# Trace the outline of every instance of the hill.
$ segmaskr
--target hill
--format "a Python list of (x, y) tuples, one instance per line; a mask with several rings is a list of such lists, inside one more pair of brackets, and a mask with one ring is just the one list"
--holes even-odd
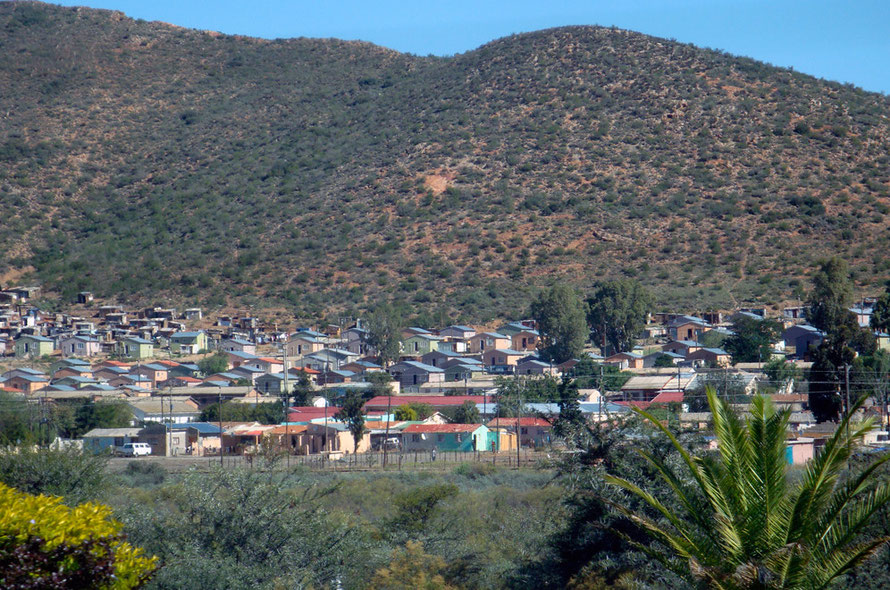
[(384, 298), (406, 303), (438, 315), (475, 322), (522, 311), (527, 293), (560, 278), (586, 289), (595, 279), (632, 275), (653, 289), (660, 300), (700, 308), (746, 301), (775, 304), (797, 297), (816, 258), (835, 253), (849, 260), (861, 291), (873, 290), (890, 275), (890, 98), (742, 58), (617, 29), (570, 27), (508, 37), (449, 59), (406, 55), (364, 43), (312, 39), (260, 40), (133, 20), (120, 13), (22, 2), (0, 4), (0, 131), (1, 281), (38, 281), (67, 299), (82, 288), (125, 301), (286, 306), (300, 316), (359, 310)]

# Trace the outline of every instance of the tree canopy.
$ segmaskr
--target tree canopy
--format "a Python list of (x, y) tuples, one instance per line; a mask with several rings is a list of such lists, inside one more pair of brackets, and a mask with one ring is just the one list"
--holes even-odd
[(587, 300), (588, 308), (587, 319), (594, 343), (601, 345), (607, 343), (611, 345), (615, 352), (632, 350), (634, 338), (645, 327), (647, 315), (653, 302), (651, 294), (635, 279), (620, 279), (597, 283), (592, 294)]
[(766, 362), (771, 358), (773, 344), (781, 330), (781, 325), (776, 321), (764, 318), (759, 319), (740, 314), (734, 319), (732, 329), (733, 333), (724, 343), (725, 350), (731, 354), (733, 364), (741, 362)]
[(571, 287), (562, 283), (558, 283), (538, 296), (531, 306), (531, 315), (536, 320), (538, 329), (541, 334), (541, 355), (544, 360), (560, 363), (581, 355), (588, 337), (585, 306), (577, 292)]
[(392, 305), (384, 304), (379, 306), (367, 316), (366, 325), (368, 332), (368, 344), (375, 349), (377, 356), (382, 366), (386, 367), (398, 358), (400, 350), (401, 331), (403, 327), (403, 320), (401, 315)]
[(845, 323), (846, 318), (851, 314), (849, 309), (853, 296), (853, 288), (847, 264), (842, 258), (834, 257), (821, 262), (819, 269), (812, 278), (813, 286), (807, 302), (808, 307), (807, 319), (814, 327), (827, 333), (835, 331), (837, 327)]
[(210, 356), (200, 359), (197, 364), (204, 375), (212, 375), (217, 373), (224, 372), (228, 369), (228, 357), (223, 352), (218, 352)]

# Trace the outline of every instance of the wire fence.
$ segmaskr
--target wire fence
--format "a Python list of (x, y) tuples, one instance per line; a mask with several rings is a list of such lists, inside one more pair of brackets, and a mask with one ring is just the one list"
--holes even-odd
[(262, 455), (232, 455), (196, 457), (185, 456), (169, 457), (150, 456), (139, 458), (111, 458), (112, 470), (118, 470), (135, 461), (150, 461), (157, 462), (170, 472), (179, 472), (191, 470), (208, 471), (220, 468), (227, 469), (249, 468), (266, 470), (271, 468), (277, 470), (303, 469), (328, 472), (369, 471), (437, 471), (450, 470), (461, 464), (489, 465), (500, 468), (535, 467), (548, 465), (558, 457), (560, 451), (555, 449), (536, 450), (522, 449), (518, 452), (514, 450), (497, 452), (483, 451), (464, 452), (460, 451), (438, 451), (434, 454), (430, 451), (397, 451), (385, 453), (373, 452), (343, 455), (335, 454), (292, 455), (286, 454), (269, 457)]

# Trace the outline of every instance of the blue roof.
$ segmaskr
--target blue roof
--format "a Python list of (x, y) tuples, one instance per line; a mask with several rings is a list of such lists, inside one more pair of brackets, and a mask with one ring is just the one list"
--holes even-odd
[(243, 378), (244, 376), (229, 372), (220, 372), (222, 373), (217, 373), (212, 376), (222, 377), (226, 379), (234, 380), (238, 380)]
[(519, 362), (519, 366), (532, 364), (538, 366), (546, 368), (551, 366), (549, 364), (539, 360), (535, 359), (530, 359)]
[(189, 422), (191, 423), (177, 424), (172, 425), (172, 430), (178, 430), (193, 429), (202, 434), (219, 434), (221, 430), (218, 425), (206, 422)]
[(750, 312), (744, 311), (740, 311), (736, 313), (736, 315), (740, 315), (754, 320), (761, 321), (765, 318), (757, 314)]
[(46, 374), (41, 371), (26, 367), (16, 369), (17, 371), (37, 376), (43, 376)]
[(130, 336), (122, 338), (122, 341), (133, 342), (139, 344), (152, 344), (152, 341), (144, 339), (140, 337)]
[(729, 353), (719, 348), (705, 348), (702, 350), (718, 355), (728, 355)]
[(264, 370), (259, 368), (246, 365), (242, 365), (229, 371), (230, 373), (239, 370), (248, 373), (260, 373), (260, 374), (265, 372)]
[(42, 389), (49, 391), (57, 391), (61, 392), (78, 391), (75, 387), (63, 384), (52, 384)]
[(518, 351), (510, 349), (495, 349), (495, 353), (496, 352), (512, 355), (524, 355), (528, 354), (527, 351)]
[(379, 365), (368, 361), (354, 361), (354, 365), (355, 364), (364, 368), (383, 368)]
[(453, 325), (448, 327), (451, 329), (454, 329), (462, 331), (476, 331), (472, 328), (464, 325)]
[(351, 377), (355, 375), (355, 373), (351, 371), (345, 370), (331, 370), (327, 372), (333, 374), (343, 377)]
[(227, 342), (231, 342), (243, 345), (251, 346), (255, 344), (249, 341), (237, 338), (232, 338), (234, 339), (227, 340)]
[(199, 386), (228, 387), (230, 382), (228, 381), (210, 380), (212, 381), (206, 381)]
[(419, 362), (415, 361), (403, 361), (399, 364), (407, 365), (424, 371), (429, 372), (435, 373), (444, 372), (443, 369), (439, 368)]
[(240, 351), (228, 351), (225, 353), (242, 359), (249, 360), (259, 358), (258, 356), (253, 354)]
[(188, 339), (193, 339), (199, 336), (204, 333), (199, 331), (200, 332), (183, 332), (175, 333), (171, 336), (171, 340)]
[(472, 365), (481, 365), (483, 364), (481, 360), (471, 357), (451, 357), (453, 358), (457, 358), (461, 364)]
[(153, 364), (146, 364), (142, 367), (147, 368), (151, 370), (158, 371), (167, 371), (168, 369), (169, 368), (163, 365), (157, 364), (151, 363)]
[(58, 380), (61, 381), (63, 380), (78, 383), (95, 383), (98, 381), (92, 378), (78, 376), (69, 376)]
[(19, 376), (19, 378), (29, 382), (44, 382), (48, 380), (45, 376), (29, 375)]
[(197, 364), (191, 363), (181, 363), (179, 366), (187, 369), (191, 371), (199, 371), (200, 369)]
[(430, 334), (432, 333), (428, 330), (422, 328), (416, 327), (409, 327), (408, 329), (414, 332), (419, 335), (422, 334)]
[(305, 328), (298, 328), (294, 334), (299, 334), (304, 335), (304, 334), (317, 337), (326, 337), (326, 334), (313, 330)]
[(687, 347), (699, 347), (700, 345), (694, 341), (688, 340), (680, 340), (676, 341), (673, 341), (668, 344), (673, 344), (677, 343), (682, 344)]
[(19, 337), (22, 339), (30, 339), (35, 340), (41, 342), (53, 342), (53, 340), (45, 337), (41, 336), (26, 334)]
[(477, 334), (477, 336), (487, 336), (496, 338), (509, 339), (511, 339), (509, 337), (503, 334), (495, 332), (485, 332), (481, 334)]
[(102, 371), (110, 371), (119, 375), (129, 373), (129, 370), (125, 368), (113, 366), (105, 367), (99, 369), (95, 372)]
[(118, 389), (114, 387), (105, 383), (96, 383), (83, 389), (88, 390), (109, 391), (113, 391)]
[(76, 365), (89, 366), (90, 364), (89, 362), (82, 359), (68, 358), (69, 359), (64, 359), (59, 362), (68, 365)]

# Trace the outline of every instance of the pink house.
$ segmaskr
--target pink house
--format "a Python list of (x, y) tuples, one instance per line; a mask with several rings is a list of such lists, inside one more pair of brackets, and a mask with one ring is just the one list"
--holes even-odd
[(61, 339), (59, 345), (62, 355), (66, 357), (91, 357), (100, 353), (101, 349), (101, 343), (96, 339), (85, 336), (79, 335)]

